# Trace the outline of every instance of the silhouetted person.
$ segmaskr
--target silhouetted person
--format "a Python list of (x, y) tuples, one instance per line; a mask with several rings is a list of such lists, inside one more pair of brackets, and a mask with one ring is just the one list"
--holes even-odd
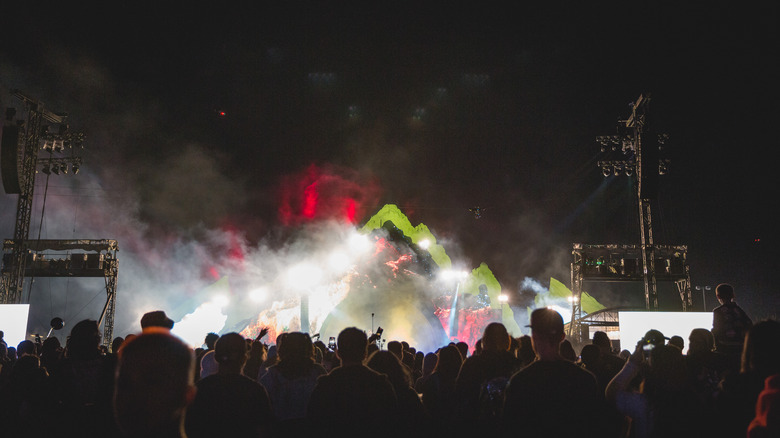
[(567, 360), (571, 362), (576, 362), (577, 358), (577, 355), (572, 344), (569, 340), (565, 339), (561, 343), (559, 347), (559, 352), (562, 357)]
[(504, 390), (510, 378), (519, 368), (519, 362), (509, 351), (511, 342), (510, 337), (504, 325), (494, 321), (485, 327), (482, 338), (482, 351), (466, 359), (463, 363), (456, 381), (457, 415), (462, 422), (467, 422), (470, 426), (478, 424), (482, 428), (496, 425), (503, 404)]
[(187, 409), (186, 430), (188, 438), (224, 436), (249, 437), (262, 437), (271, 436), (275, 424), (268, 394), (262, 385), (242, 374), (248, 351), (245, 339), (239, 333), (228, 333), (220, 337), (215, 346), (214, 353), (218, 366), (217, 373), (203, 378), (196, 383), (197, 392), (191, 406)]
[(395, 355), (399, 360), (399, 361), (403, 359), (403, 344), (399, 341), (389, 341), (387, 344), (387, 351), (388, 351)]
[(45, 391), (45, 387), (48, 375), (45, 369), (41, 366), (37, 355), (27, 354), (18, 359), (9, 373), (9, 379), (4, 385), (0, 386), (0, 425), (0, 435), (4, 436), (35, 437), (44, 435), (45, 422), (50, 407), (47, 403), (48, 398)]
[(260, 377), (264, 374), (266, 369), (262, 366), (267, 357), (267, 346), (260, 340), (267, 335), (269, 328), (264, 326), (259, 332), (256, 338), (252, 340), (247, 339), (249, 346), (249, 354), (245, 364), (243, 374), (252, 379), (258, 381)]
[(125, 342), (120, 350), (117, 369), (114, 399), (114, 409), (117, 423), (124, 437), (178, 438), (185, 437), (183, 422), (186, 408), (195, 396), (194, 375), (194, 352), (179, 339), (162, 329), (151, 329)]
[(10, 375), (12, 368), (12, 362), (8, 355), (8, 349), (7, 344), (3, 343), (0, 346), (0, 387), (2, 387), (7, 380)]
[(606, 332), (602, 331), (596, 331), (593, 336), (592, 344), (597, 346), (599, 348), (600, 356), (605, 372), (608, 376), (607, 383), (621, 370), (625, 363), (625, 360), (613, 352), (612, 343)]
[[(703, 406), (695, 393), (688, 383), (685, 362), (680, 349), (672, 345), (655, 345), (640, 341), (624, 367), (607, 387), (606, 396), (609, 401), (613, 402), (619, 411), (631, 419), (632, 437), (675, 437), (708, 436), (713, 431), (707, 428), (708, 424)], [(643, 367), (644, 371), (639, 391), (633, 390), (630, 384)]]
[(311, 396), (306, 417), (312, 425), (327, 436), (364, 436), (373, 430), (371, 434), (391, 432), (386, 428), (378, 427), (378, 422), (385, 422), (388, 426), (397, 422), (397, 402), (395, 392), (387, 377), (370, 369), (364, 365), (368, 340), (364, 331), (354, 327), (350, 327), (341, 331), (337, 339), (337, 354), (341, 360), (341, 365), (331, 370), (329, 374), (320, 377)]
[(533, 349), (531, 337), (527, 335), (524, 335), (518, 338), (517, 337), (518, 343), (517, 357), (518, 359), (520, 368), (527, 366), (531, 363), (536, 359), (536, 355)]
[(410, 375), (413, 388), (414, 387), (418, 379), (424, 374), (422, 369), (424, 361), (425, 355), (422, 351), (415, 351), (414, 356), (414, 361), (412, 367), (411, 373)]
[(266, 373), (261, 377), (260, 382), (267, 390), (277, 420), (291, 424), (282, 424), (281, 427), (286, 429), (296, 427), (298, 431), (306, 416), (306, 411), (309, 400), (319, 377), (328, 373), (320, 364), (314, 362), (314, 346), (308, 334), (298, 332), (288, 333), (278, 348), (279, 362), (267, 369)]
[(45, 368), (47, 372), (54, 369), (62, 358), (64, 350), (61, 346), (59, 339), (55, 337), (50, 337), (43, 341), (40, 355), (41, 367)]
[(606, 368), (602, 359), (600, 349), (594, 344), (583, 345), (580, 355), (579, 364), (596, 377), (601, 391), (605, 390), (608, 383), (614, 376), (609, 373)]
[(424, 384), (430, 377), (434, 371), (438, 361), (438, 356), (434, 353), (428, 353), (424, 355), (421, 372), (421, 376), (415, 381), (415, 385), (414, 387), (417, 392), (421, 394), (422, 392), (422, 387)]
[(215, 333), (208, 333), (205, 340), (206, 349), (200, 351), (199, 356), (196, 354), (197, 362), (197, 366), (199, 371), (196, 375), (196, 381), (216, 373), (218, 368), (218, 364), (215, 357), (214, 352), (215, 345), (220, 336)]
[(735, 302), (735, 296), (733, 287), (729, 284), (723, 283), (716, 287), (716, 296), (721, 305), (717, 307), (713, 310), (713, 326), (712, 331), (715, 341), (716, 350), (726, 355), (731, 359), (735, 371), (738, 367), (746, 334), (752, 326), (752, 321), (740, 306)]
[(714, 339), (709, 329), (697, 328), (692, 330), (689, 336), (688, 352), (685, 356), (685, 360), (689, 383), (707, 408), (713, 410), (715, 398), (719, 391), (719, 385), (728, 367), (727, 360), (723, 354), (714, 351)]
[[(603, 394), (599, 392), (596, 379), (592, 374), (562, 357), (559, 352), (559, 347), (565, 336), (562, 318), (558, 312), (547, 308), (535, 309), (531, 315), (532, 343), (538, 359), (519, 371), (512, 377), (506, 390), (502, 425), (505, 433), (517, 431), (524, 437), (558, 437), (571, 436), (598, 437), (609, 436), (605, 433), (604, 404)], [(572, 409), (560, 409), (564, 406), (572, 407)]]
[(468, 351), (469, 353), (469, 348), (467, 343), (463, 341), (458, 341), (460, 342), (455, 343), (456, 348), (458, 349), (465, 361), (469, 356)]
[(388, 351), (376, 351), (366, 360), (366, 365), (373, 370), (387, 376), (394, 389), (398, 402), (399, 422), (395, 425), (399, 428), (397, 432), (399, 436), (408, 436), (417, 432), (416, 428), (420, 427), (426, 432), (429, 426), (427, 413), (418, 395), (411, 386), (410, 375), (407, 368), (398, 359), (394, 354)]
[(684, 340), (681, 336), (677, 335), (673, 335), (669, 340), (668, 344), (674, 346), (678, 348), (682, 351), (684, 351), (685, 347)]
[(36, 349), (36, 344), (29, 340), (23, 340), (18, 344), (16, 349), (17, 353), (17, 357), (21, 358), (26, 355), (38, 355)]
[(64, 359), (60, 360), (50, 371), (51, 377), (51, 400), (56, 404), (52, 412), (61, 417), (51, 425), (51, 430), (55, 430), (66, 435), (75, 433), (81, 436), (95, 436), (102, 433), (113, 424), (111, 412), (111, 402), (115, 363), (106, 360), (100, 351), (101, 335), (96, 320), (83, 320), (74, 325), (66, 344)]
[(152, 327), (156, 328), (160, 328), (170, 330), (174, 327), (174, 321), (167, 316), (165, 312), (161, 310), (146, 312), (141, 318), (141, 322), (142, 331)]
[(441, 428), (453, 427), (452, 423), (457, 417), (456, 412), (457, 400), (455, 396), (456, 380), (463, 362), (463, 358), (459, 350), (453, 343), (438, 350), (438, 360), (431, 376), (421, 385), (422, 401), (433, 421), (435, 426)]

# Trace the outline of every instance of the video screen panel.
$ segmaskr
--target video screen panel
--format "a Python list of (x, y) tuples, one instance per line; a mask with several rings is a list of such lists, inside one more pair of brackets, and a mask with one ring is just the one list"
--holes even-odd
[(30, 304), (0, 304), (0, 331), (4, 331), (4, 339), (9, 347), (16, 347), (22, 341), (26, 339), (27, 333), (27, 327)]
[(687, 353), (689, 335), (694, 328), (712, 329), (712, 321), (713, 317), (711, 312), (619, 312), (620, 342), (622, 348), (633, 352), (636, 343), (651, 329), (659, 330), (665, 337), (670, 338), (675, 335), (681, 336), (685, 342), (685, 347), (683, 353)]

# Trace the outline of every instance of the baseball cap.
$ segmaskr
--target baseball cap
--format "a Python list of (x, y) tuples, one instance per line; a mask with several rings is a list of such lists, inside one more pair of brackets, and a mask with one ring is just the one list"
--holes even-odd
[(526, 327), (530, 327), (535, 331), (543, 332), (549, 334), (562, 334), (564, 331), (564, 325), (562, 316), (555, 310), (548, 308), (541, 308), (533, 311), (531, 315), (531, 323)]
[(666, 340), (669, 340), (669, 338), (664, 336), (660, 331), (655, 329), (651, 329), (644, 335), (643, 340), (645, 343), (657, 345), (664, 345)]
[(173, 329), (174, 321), (167, 316), (163, 310), (159, 310), (146, 313), (141, 319), (141, 325), (142, 329), (149, 327), (161, 327), (169, 329)]

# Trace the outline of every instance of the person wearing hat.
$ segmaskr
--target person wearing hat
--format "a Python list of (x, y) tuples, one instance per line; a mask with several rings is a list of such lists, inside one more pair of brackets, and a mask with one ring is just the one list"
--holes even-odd
[(160, 328), (170, 330), (174, 327), (174, 321), (167, 316), (165, 312), (160, 310), (150, 312), (145, 313), (141, 319), (141, 323), (142, 331), (147, 331), (151, 328)]
[(666, 345), (666, 341), (670, 339), (662, 334), (663, 333), (656, 329), (649, 329), (644, 336), (642, 341), (646, 344), (655, 347)]
[(531, 315), (532, 343), (536, 356), (536, 360), (513, 375), (505, 392), (505, 402), (502, 421), (503, 430), (512, 431), (526, 437), (575, 436), (595, 437), (610, 436), (604, 409), (605, 405), (603, 394), (599, 391), (596, 378), (592, 373), (565, 359), (559, 353), (559, 346), (565, 338), (563, 319), (559, 313), (549, 308), (535, 309)]

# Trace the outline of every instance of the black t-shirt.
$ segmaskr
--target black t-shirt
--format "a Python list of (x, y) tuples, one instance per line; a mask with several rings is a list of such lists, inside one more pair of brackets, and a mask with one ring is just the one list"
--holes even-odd
[(595, 437), (604, 436), (604, 396), (599, 392), (596, 379), (593, 374), (566, 360), (542, 361), (537, 360), (513, 375), (505, 392), (505, 403), (502, 422), (505, 432), (512, 432), (525, 437), (545, 437), (562, 436)]
[(307, 410), (307, 418), (313, 427), (320, 430), (327, 430), (332, 427), (339, 428), (339, 432), (351, 437), (353, 432), (367, 434), (365, 427), (374, 426), (381, 423), (393, 424), (393, 420), (397, 415), (397, 399), (393, 388), (387, 377), (362, 365), (351, 365), (334, 368), (329, 374), (320, 377), (311, 395)]
[(218, 373), (205, 377), (197, 382), (197, 391), (194, 401), (187, 411), (185, 423), (187, 436), (191, 438), (223, 436), (245, 436), (250, 437), (269, 436), (274, 426), (274, 420), (269, 398), (265, 388), (254, 380), (240, 374), (222, 374)]
[(509, 351), (483, 351), (482, 353), (467, 358), (463, 363), (456, 381), (457, 415), (464, 420), (468, 420), (489, 417), (489, 412), (484, 411), (488, 408), (482, 405), (486, 403), (484, 393), (486, 389), (486, 384), (494, 382), (498, 385), (506, 385), (499, 380), (507, 381), (519, 368), (519, 362)]

